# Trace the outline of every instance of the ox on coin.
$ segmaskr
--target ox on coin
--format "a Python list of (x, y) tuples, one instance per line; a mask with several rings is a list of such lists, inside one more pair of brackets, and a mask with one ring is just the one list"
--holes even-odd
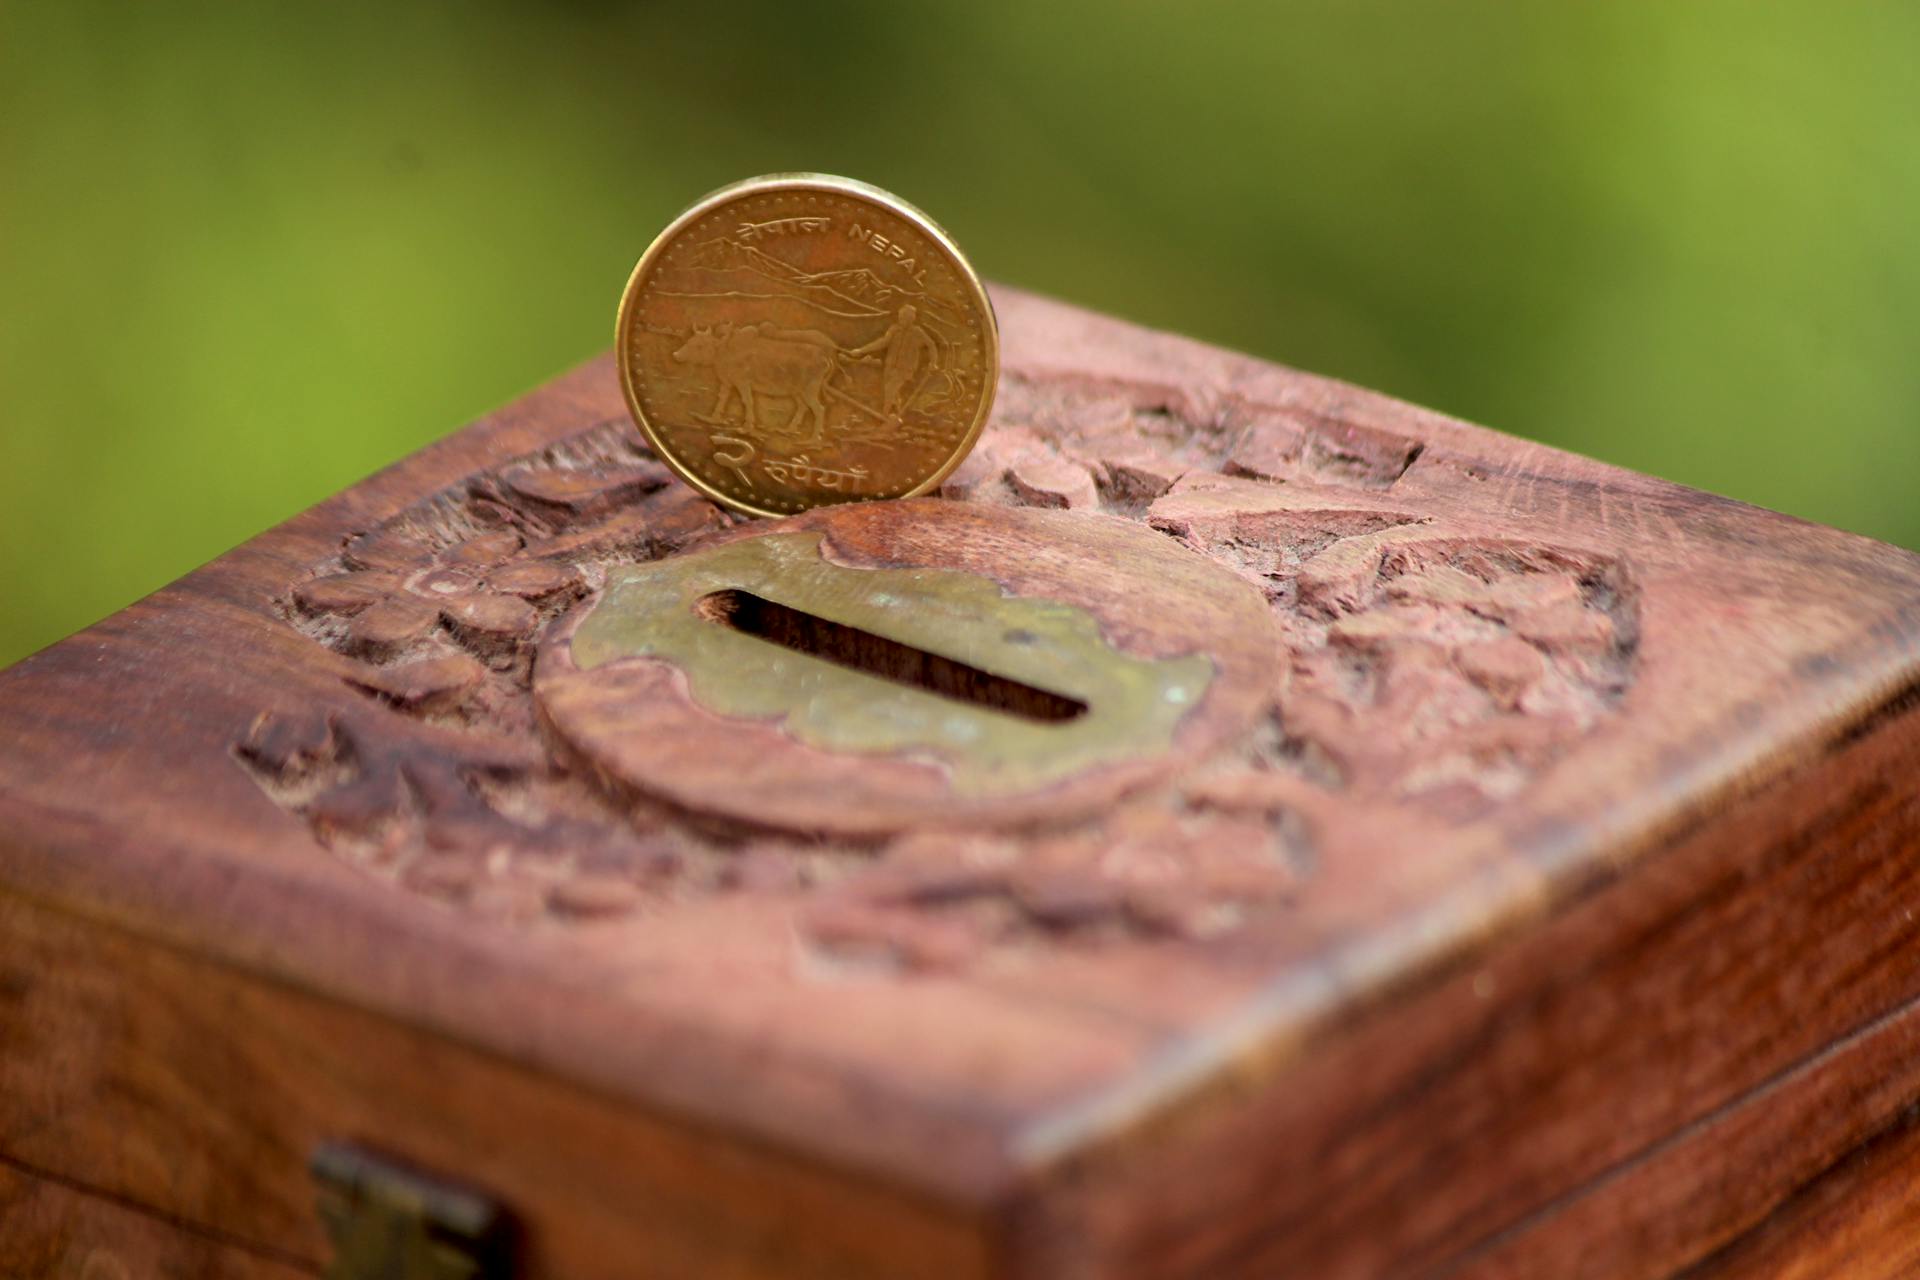
[(695, 203), (662, 232), (639, 260), (619, 305), (615, 347), (628, 407), (654, 450), (681, 477), (711, 499), (745, 514), (777, 517), (829, 503), (920, 495), (936, 487), (969, 452), (989, 415), (998, 373), (998, 332), (987, 294), (962, 253), (937, 225), (899, 198), (863, 183), (825, 175), (797, 174), (757, 178), (724, 188)]

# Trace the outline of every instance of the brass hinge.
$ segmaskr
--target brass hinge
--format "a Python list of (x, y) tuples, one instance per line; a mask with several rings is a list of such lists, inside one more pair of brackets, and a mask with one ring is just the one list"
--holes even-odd
[(336, 1252), (326, 1280), (507, 1280), (512, 1275), (514, 1235), (510, 1216), (487, 1196), (407, 1168), (387, 1158), (349, 1144), (327, 1143), (316, 1149), (309, 1166), (319, 1190), (318, 1211)]

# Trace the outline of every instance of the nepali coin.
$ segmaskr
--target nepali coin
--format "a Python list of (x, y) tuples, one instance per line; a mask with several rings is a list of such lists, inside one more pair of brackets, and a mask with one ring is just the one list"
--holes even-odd
[(943, 230), (903, 200), (860, 182), (825, 175), (797, 174), (756, 178), (714, 191), (677, 217), (639, 258), (619, 305), (615, 347), (627, 403), (658, 457), (701, 493), (736, 511), (759, 516), (786, 515), (829, 503), (919, 495), (935, 488), (967, 455), (988, 417), (998, 378), (998, 333), (989, 299), (966, 259)]

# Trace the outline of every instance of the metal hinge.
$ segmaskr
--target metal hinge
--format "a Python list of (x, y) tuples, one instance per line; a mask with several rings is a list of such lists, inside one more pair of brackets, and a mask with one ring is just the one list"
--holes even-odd
[(309, 1167), (319, 1189), (318, 1210), (336, 1252), (325, 1276), (330, 1280), (508, 1280), (513, 1270), (514, 1233), (510, 1216), (485, 1194), (448, 1184), (356, 1146), (328, 1142), (315, 1151)]

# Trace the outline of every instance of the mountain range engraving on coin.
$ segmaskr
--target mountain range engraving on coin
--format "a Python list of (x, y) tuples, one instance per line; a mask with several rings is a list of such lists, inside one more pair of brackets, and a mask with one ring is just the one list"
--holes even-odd
[(639, 260), (621, 300), (615, 348), (629, 407), (657, 454), (693, 487), (731, 509), (774, 517), (836, 502), (913, 496), (933, 489), (968, 453), (990, 412), (998, 371), (998, 334), (987, 294), (962, 254), (941, 229), (902, 200), (859, 182), (820, 175), (782, 175), (735, 184), (700, 200), (665, 229)]

